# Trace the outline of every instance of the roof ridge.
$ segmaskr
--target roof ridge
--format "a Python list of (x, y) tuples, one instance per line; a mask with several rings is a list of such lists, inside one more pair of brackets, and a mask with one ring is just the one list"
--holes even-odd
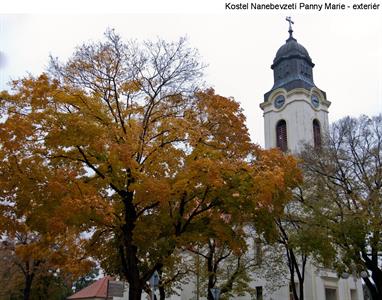
[(75, 293), (66, 299), (81, 299), (93, 297), (106, 297), (107, 295), (108, 282), (114, 279), (113, 277), (109, 276), (103, 276), (105, 277), (99, 279), (93, 283), (86, 287)]

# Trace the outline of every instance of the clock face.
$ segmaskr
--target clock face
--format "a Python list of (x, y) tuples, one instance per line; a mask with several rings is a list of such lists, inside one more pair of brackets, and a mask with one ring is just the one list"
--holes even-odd
[(285, 101), (285, 97), (283, 95), (279, 95), (279, 97), (278, 95), (274, 101), (274, 106), (279, 109), (280, 108), (284, 105)]
[(313, 105), (313, 106), (317, 108), (319, 105), (319, 99), (317, 95), (312, 95), (311, 98), (311, 102)]

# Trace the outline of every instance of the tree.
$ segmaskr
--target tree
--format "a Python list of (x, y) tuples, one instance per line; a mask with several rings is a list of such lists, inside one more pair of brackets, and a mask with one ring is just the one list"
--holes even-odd
[[(62, 215), (57, 208), (62, 196), (58, 190), (66, 183), (65, 176), (41, 165), (37, 157), (32, 157), (28, 149), (14, 142), (8, 135), (12, 131), (6, 131), (14, 123), (10, 120), (0, 125), (2, 132), (7, 134), (0, 135), (2, 155), (0, 167), (0, 210), (1, 220), (0, 224), (1, 248), (7, 267), (2, 275), (9, 278), (10, 284), (19, 283), (22, 277), (22, 296), (25, 300), (36, 294), (38, 283), (41, 290), (48, 290), (48, 285), (52, 282), (53, 276), (61, 278), (78, 275), (87, 270), (92, 264), (79, 246), (80, 242), (77, 231), (63, 227)], [(60, 190), (64, 194), (64, 190)], [(40, 284), (44, 281), (44, 285)]]
[[(286, 256), (286, 263), (289, 271), (290, 279), (290, 283), (295, 299), (303, 300), (304, 275), (307, 253), (302, 245), (294, 242), (295, 236), (301, 227), (300, 220), (302, 216), (300, 215), (301, 211), (296, 206), (296, 192), (302, 184), (302, 175), (299, 169), (295, 167), (296, 161), (292, 155), (286, 155), (277, 149), (273, 149), (266, 152), (266, 159), (264, 160), (269, 168), (277, 170), (282, 170), (273, 181), (269, 178), (265, 177), (260, 185), (265, 189), (273, 190), (271, 203), (277, 203), (280, 205), (274, 207), (271, 213), (262, 211), (262, 213), (257, 215), (258, 221), (255, 217), (254, 223), (259, 241), (264, 241), (268, 244), (267, 249), (272, 249), (273, 255), (267, 255), (271, 262), (265, 260), (260, 266), (270, 264), (279, 269), (279, 273), (284, 273), (283, 267), (280, 266), (280, 245), (284, 248)], [(294, 281), (296, 274), (299, 282), (299, 291), (297, 292), (295, 281)], [(272, 277), (266, 272), (264, 272), (266, 277)], [(276, 183), (275, 187), (268, 185)], [(278, 260), (278, 264), (274, 263)]]
[[(319, 149), (308, 149), (302, 153), (304, 173), (308, 180), (315, 183), (309, 191), (310, 196), (305, 199), (304, 203), (312, 217), (311, 228), (326, 233), (327, 237), (326, 241), (337, 254), (335, 264), (339, 272), (347, 272), (361, 274), (374, 299), (381, 299), (382, 295), (381, 241), (382, 175), (382, 115), (372, 117), (362, 116), (357, 119), (349, 117), (344, 118), (333, 124), (326, 143)], [(365, 276), (368, 272), (372, 278)]]
[[(213, 299), (211, 289), (219, 286), (221, 293), (221, 298), (224, 299), (226, 295), (242, 295), (247, 292), (251, 292), (249, 285), (250, 277), (253, 261), (248, 254), (243, 228), (239, 228), (234, 226), (229, 226), (226, 219), (225, 226), (219, 221), (214, 220), (214, 227), (218, 227), (216, 232), (209, 231), (207, 236), (200, 240), (200, 245), (194, 245), (187, 250), (195, 255), (198, 269), (195, 271), (198, 282), (197, 293), (207, 296), (207, 299)], [(223, 229), (222, 235), (218, 233)], [(201, 291), (201, 285), (204, 289)]]
[[(125, 43), (112, 31), (106, 31), (106, 41), (80, 46), (66, 64), (52, 58), (50, 72), (35, 78), (27, 78), (14, 82), (12, 93), (3, 93), (1, 98), (14, 127), (8, 128), (10, 132), (22, 132), (26, 127), (36, 138), (23, 140), (35, 156), (41, 157), (43, 165), (62, 172), (67, 183), (62, 186), (66, 194), (60, 199), (58, 207), (66, 224), (83, 231), (87, 230), (90, 236), (86, 249), (88, 254), (96, 258), (107, 272), (123, 276), (129, 282), (129, 300), (139, 299), (154, 271), (162, 272), (176, 250), (193, 243), (210, 219), (212, 209), (223, 212), (233, 203), (242, 209), (254, 202), (278, 211), (285, 199), (281, 198), (272, 204), (271, 188), (278, 185), (287, 186), (281, 175), (285, 170), (281, 168), (274, 169), (258, 159), (257, 147), (251, 144), (239, 104), (234, 100), (217, 95), (212, 89), (198, 90), (203, 67), (195, 50), (188, 47), (184, 38), (173, 44), (161, 40), (139, 44), (132, 42)], [(258, 188), (265, 178), (269, 179), (264, 188)]]
[(22, 275), (17, 269), (15, 265), (13, 264), (13, 260), (11, 259), (9, 251), (1, 244), (0, 251), (0, 294), (0, 299), (4, 300), (7, 299), (18, 299), (22, 298), (22, 291), (23, 289), (22, 284), (23, 280)]
[[(66, 271), (57, 269), (57, 265), (53, 266), (51, 263), (49, 266), (45, 260), (43, 269), (42, 266), (35, 267), (31, 284), (29, 299), (34, 300), (41, 299), (64, 300), (72, 293), (71, 283), (75, 276), (74, 274), (68, 274)], [(0, 246), (0, 300), (25, 299), (25, 275), (22, 271), (26, 268), (22, 266), (22, 261), (20, 257), (17, 257), (15, 251), (13, 251), (14, 247), (10, 247), (9, 242), (5, 242), (3, 241)]]
[(281, 288), (287, 286), (290, 282), (289, 275), (289, 271), (285, 257), (285, 248), (277, 242), (271, 243), (266, 242), (260, 236), (255, 238), (254, 246), (257, 264), (253, 271), (252, 277), (256, 280), (264, 280), (265, 284), (264, 285), (265, 294), (272, 294), (277, 291)]
[[(146, 240), (139, 241), (133, 237), (140, 220), (144, 223), (139, 230), (143, 231), (152, 226), (154, 219), (149, 217), (152, 211), (156, 210), (169, 193), (168, 182), (176, 171), (173, 167), (183, 163), (182, 153), (188, 152), (184, 141), (189, 133), (188, 142), (194, 138), (192, 121), (195, 99), (187, 99), (192, 93), (202, 68), (196, 60), (196, 54), (186, 46), (184, 39), (172, 45), (161, 40), (154, 44), (148, 42), (139, 50), (132, 42), (128, 45), (122, 43), (117, 35), (109, 30), (106, 43), (85, 45), (77, 51), (71, 60), (64, 67), (52, 59), (51, 79), (45, 74), (36, 79), (28, 78), (14, 83), (14, 95), (3, 94), (3, 102), (7, 108), (8, 120), (19, 121), (14, 131), (21, 130), (23, 125), (39, 137), (25, 142), (44, 158), (44, 163), (58, 166), (65, 165), (72, 170), (77, 180), (70, 195), (60, 203), (61, 208), (77, 208), (83, 213), (78, 215), (80, 220), (74, 220), (72, 209), (67, 221), (86, 224), (84, 230), (97, 226), (90, 247), (106, 239), (105, 247), (112, 246), (106, 253), (92, 252), (105, 264), (105, 268), (124, 275), (130, 283), (130, 299), (140, 299), (140, 294), (154, 270), (160, 268), (160, 261), (150, 265), (146, 260), (145, 244), (151, 244)], [(182, 232), (182, 215), (179, 215), (177, 232)], [(111, 270), (113, 266), (122, 264), (123, 270)], [(119, 258), (115, 261), (103, 259), (105, 254), (107, 258)], [(172, 252), (174, 245), (170, 245), (167, 251)], [(202, 213), (207, 208), (199, 208)], [(187, 134), (185, 128), (191, 128)]]
[[(286, 255), (287, 261), (287, 265), (289, 270), (290, 282), (290, 286), (292, 290), (293, 295), (293, 299), (300, 300), (304, 300), (304, 292), (305, 270), (306, 265), (308, 256), (309, 253), (303, 251), (303, 244), (299, 244), (293, 243), (293, 236), (301, 233), (301, 228), (299, 222), (292, 221), (285, 218), (279, 218), (275, 220), (279, 231), (279, 235), (278, 242), (284, 247)], [(295, 281), (296, 276), (298, 281), (298, 291)]]
[[(262, 264), (260, 257), (262, 253), (255, 254), (263, 245), (254, 245), (258, 249), (253, 249), (252, 239), (258, 240), (261, 236), (270, 243), (274, 242), (277, 237), (277, 228), (274, 223), (274, 218), (281, 218), (284, 214), (284, 208), (292, 198), (292, 191), (301, 181), (301, 175), (298, 169), (296, 160), (291, 155), (285, 155), (277, 149), (265, 150), (257, 149), (255, 159), (249, 163), (252, 167), (250, 172), (241, 174), (236, 180), (245, 184), (235, 183), (238, 189), (233, 196), (235, 200), (219, 207), (219, 211), (211, 210), (210, 222), (206, 224), (205, 231), (201, 232), (202, 237), (188, 250), (199, 256), (204, 263), (204, 272), (206, 280), (207, 298), (213, 300), (211, 289), (219, 286), (223, 298), (236, 295), (253, 294), (253, 289), (249, 284), (256, 269), (260, 269)], [(241, 197), (247, 197), (251, 195), (251, 201), (243, 201)]]

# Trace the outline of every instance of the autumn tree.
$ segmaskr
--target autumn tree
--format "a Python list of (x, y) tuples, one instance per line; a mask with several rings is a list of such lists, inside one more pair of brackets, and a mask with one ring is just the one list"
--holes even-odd
[(13, 260), (11, 256), (12, 255), (8, 249), (1, 244), (0, 247), (0, 299), (2, 300), (9, 299), (22, 298), (23, 286), (23, 282), (22, 273), (18, 272), (17, 267), (13, 264)]
[[(58, 207), (62, 221), (69, 227), (88, 232), (87, 253), (97, 259), (107, 272), (121, 276), (129, 282), (129, 300), (139, 299), (154, 271), (162, 272), (171, 261), (176, 250), (194, 242), (210, 220), (210, 213), (224, 213), (233, 205), (242, 210), (258, 202), (270, 211), (281, 211), (286, 197), (271, 197), (274, 186), (288, 187), (293, 181), (284, 179), (285, 167), (263, 164), (249, 138), (243, 113), (237, 101), (217, 95), (212, 89), (199, 90), (203, 66), (196, 51), (188, 46), (185, 38), (171, 44), (162, 40), (141, 43), (131, 42), (124, 43), (114, 31), (107, 31), (103, 42), (86, 44), (78, 48), (70, 59), (64, 63), (52, 58), (49, 72), (36, 78), (30, 77), (14, 82), (11, 93), (2, 93), (1, 98), (7, 114), (8, 133), (28, 131), (34, 138), (23, 138), (21, 143), (16, 135), (10, 139), (32, 150), (25, 158), (41, 159), (40, 164), (30, 164), (55, 170), (65, 184), (50, 187), (58, 192), (47, 195), (46, 204), (51, 205), (50, 196), (59, 195)], [(45, 179), (48, 186), (56, 181), (49, 176)], [(297, 172), (292, 163), (293, 170), (287, 172)]]
[(198, 296), (205, 295), (209, 299), (213, 299), (211, 289), (219, 287), (221, 294), (223, 300), (227, 294), (241, 295), (252, 290), (249, 286), (251, 266), (253, 260), (249, 258), (245, 236), (243, 229), (238, 226), (228, 224), (231, 220), (224, 221), (214, 219), (213, 224), (214, 228), (202, 233), (205, 236), (199, 239), (199, 243), (188, 247), (188, 251), (194, 256), (196, 264), (195, 276), (197, 280), (197, 290)]
[[(294, 199), (288, 206), (283, 216), (275, 219), (278, 231), (277, 243), (284, 249), (283, 254), (285, 258), (285, 262), (289, 272), (289, 284), (293, 299), (300, 300), (305, 299), (304, 289), (306, 268), (308, 262), (317, 264), (324, 263), (324, 266), (328, 266), (327, 263), (328, 259), (327, 254), (334, 254), (327, 246), (326, 239), (321, 239), (325, 233), (323, 231), (317, 232), (310, 225), (310, 221), (311, 215), (306, 213), (299, 205), (298, 200)], [(296, 189), (296, 194), (302, 190)]]
[[(35, 151), (36, 136), (30, 126), (23, 122), (22, 117), (9, 115), (0, 126), (0, 229), (2, 258), (6, 262), (7, 268), (1, 270), (7, 273), (1, 273), (3, 278), (8, 277), (10, 284), (18, 283), (22, 290), (22, 299), (30, 299), (32, 294), (36, 294), (37, 283), (41, 283), (56, 274), (61, 278), (79, 275), (87, 270), (92, 264), (80, 247), (79, 231), (68, 228), (64, 223), (61, 201), (66, 195), (65, 190), (71, 175), (70, 170), (45, 165), (45, 159)], [(18, 113), (24, 113), (28, 109), (24, 106), (24, 110)]]
[(256, 266), (253, 270), (252, 277), (256, 280), (264, 280), (264, 287), (265, 294), (272, 294), (277, 291), (284, 287), (288, 286), (290, 282), (290, 275), (287, 264), (285, 256), (285, 248), (277, 242), (270, 243), (265, 240), (261, 237), (255, 237), (254, 246), (254, 253), (256, 261)]
[[(265, 164), (270, 168), (282, 171), (276, 181), (272, 181), (271, 178), (265, 178), (261, 186), (268, 184), (268, 188), (273, 191), (272, 197), (273, 199), (272, 203), (277, 203), (281, 201), (282, 205), (279, 205), (277, 210), (273, 209), (271, 214), (264, 213), (260, 215), (262, 222), (255, 222), (255, 227), (260, 237), (260, 241), (264, 241), (268, 249), (273, 249), (273, 255), (268, 255), (267, 259), (280, 260), (280, 244), (284, 251), (282, 255), (287, 258), (283, 261), (285, 262), (289, 271), (290, 282), (295, 299), (304, 299), (303, 295), (304, 283), (304, 276), (307, 254), (303, 249), (302, 245), (293, 242), (293, 237), (301, 226), (299, 221), (301, 210), (296, 207), (296, 193), (301, 185), (303, 184), (301, 174), (298, 169), (294, 166), (297, 162), (292, 155), (286, 155), (277, 149), (272, 149), (266, 153), (266, 157)], [(299, 290), (298, 292), (293, 278), (297, 277), (299, 284)], [(275, 265), (280, 271), (280, 273), (285, 273), (282, 267)], [(269, 261), (262, 264), (266, 265), (274, 262)], [(269, 184), (276, 184), (270, 188)]]
[[(275, 243), (278, 234), (274, 219), (284, 217), (286, 206), (293, 197), (292, 191), (301, 181), (301, 175), (298, 169), (296, 160), (291, 155), (285, 155), (280, 151), (275, 149), (269, 150), (256, 149), (254, 159), (249, 161), (250, 169), (238, 177), (237, 190), (233, 195), (234, 199), (223, 204), (216, 213), (214, 208), (210, 212), (210, 222), (206, 224), (205, 231), (201, 232), (202, 236), (195, 245), (187, 250), (199, 256), (205, 269), (202, 273), (206, 274), (206, 292), (207, 298), (213, 300), (211, 289), (219, 286), (222, 299), (236, 295), (252, 294), (254, 290), (249, 284), (256, 270), (261, 268), (262, 263), (261, 259), (262, 253), (255, 253), (260, 251), (266, 243)], [(257, 241), (261, 238), (265, 243), (259, 245), (252, 242)], [(243, 201), (242, 196), (246, 198), (253, 197), (250, 201)]]
[[(35, 267), (34, 274), (30, 291), (29, 299), (33, 300), (42, 299), (63, 300), (72, 294), (71, 284), (74, 279), (75, 281), (74, 274), (70, 274), (63, 270), (58, 270), (57, 265), (49, 264), (45, 260), (44, 267), (41, 266)], [(0, 299), (2, 300), (23, 299), (25, 291), (25, 276), (23, 272), (22, 260), (14, 250), (15, 247), (11, 246), (9, 241), (3, 241), (0, 245)]]
[(300, 185), (294, 189), (294, 195), (293, 199), (285, 208), (284, 214), (274, 219), (277, 229), (277, 236), (276, 243), (283, 248), (284, 261), (289, 271), (289, 285), (294, 299), (299, 300), (304, 300), (304, 288), (306, 264), (307, 264), (309, 256), (312, 254), (311, 249), (307, 246), (312, 244), (312, 240), (314, 240), (315, 236), (311, 237), (311, 241), (304, 240), (302, 238), (306, 225), (305, 218), (310, 217), (305, 214), (300, 204), (300, 196), (303, 189)]
[(327, 247), (336, 252), (335, 259), (335, 265), (339, 272), (346, 272), (361, 275), (371, 293), (373, 299), (382, 299), (381, 241), (382, 171), (382, 115), (372, 117), (362, 116), (358, 118), (345, 117), (332, 125), (327, 141), (320, 149), (313, 149), (309, 148), (302, 153), (304, 171), (308, 180), (314, 183), (309, 190), (309, 197), (305, 197), (304, 204), (311, 216), (310, 228), (317, 233), (325, 231)]
[[(267, 291), (276, 290), (286, 284), (290, 286), (294, 299), (304, 299), (305, 268), (309, 257), (323, 262), (331, 253), (324, 253), (325, 243), (318, 234), (313, 231), (308, 221), (311, 217), (302, 204), (305, 194), (305, 189), (313, 183), (302, 179), (302, 175), (296, 166), (297, 160), (291, 155), (287, 155), (277, 149), (261, 151), (261, 163), (273, 173), (260, 173), (262, 177), (256, 180), (259, 185), (258, 192), (265, 193), (261, 198), (267, 197), (272, 205), (271, 209), (266, 205), (257, 202), (255, 213), (251, 213), (252, 228), (255, 232), (255, 244), (253, 248), (259, 261), (253, 271), (253, 276), (268, 279), (272, 284), (267, 286)], [(284, 280), (286, 275), (288, 282)]]

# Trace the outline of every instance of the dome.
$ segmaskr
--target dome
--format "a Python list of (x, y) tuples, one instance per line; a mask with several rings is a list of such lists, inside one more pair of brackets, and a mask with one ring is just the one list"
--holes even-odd
[(298, 43), (296, 39), (292, 37), (289, 37), (285, 44), (283, 45), (279, 48), (273, 61), (272, 69), (282, 61), (288, 59), (294, 58), (298, 58), (303, 59), (308, 62), (309, 65), (314, 66), (308, 52), (305, 48), (305, 47)]
[[(296, 39), (293, 36), (293, 31), (291, 27), (293, 23), (289, 17), (285, 18), (289, 23), (289, 37), (283, 45), (278, 50), (271, 66), (274, 77), (274, 84), (270, 91), (264, 94), (264, 101), (267, 101), (272, 92), (277, 89), (282, 88), (288, 92), (294, 89), (304, 89), (309, 91), (316, 86), (313, 79), (313, 72), (314, 64), (305, 47), (298, 43)], [(322, 91), (324, 95), (326, 93)]]

